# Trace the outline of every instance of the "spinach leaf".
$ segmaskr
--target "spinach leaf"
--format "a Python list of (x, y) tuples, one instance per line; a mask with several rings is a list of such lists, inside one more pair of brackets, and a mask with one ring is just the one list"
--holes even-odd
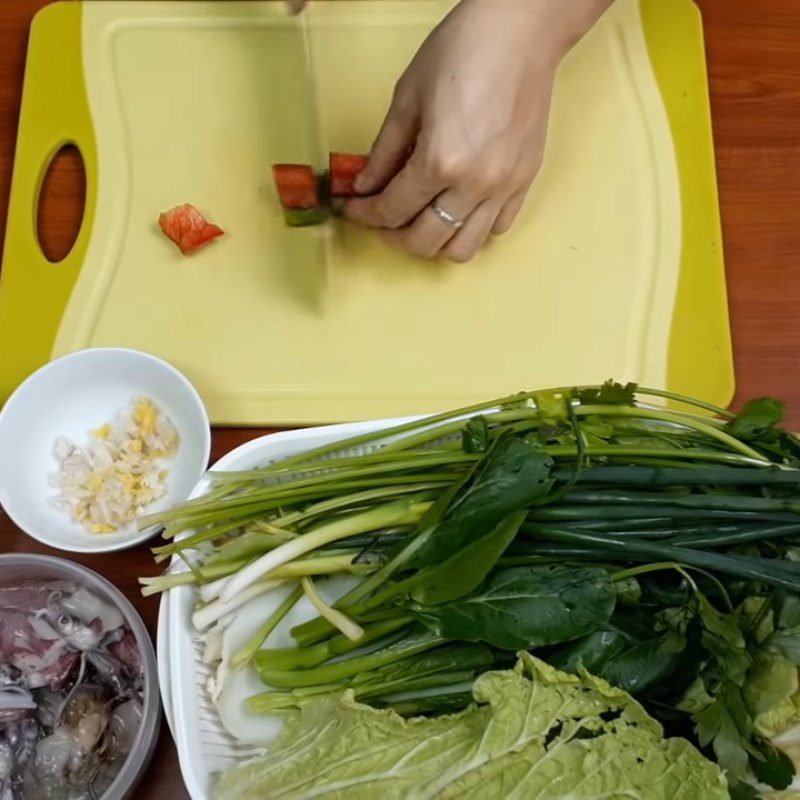
[(438, 563), (492, 531), (498, 523), (510, 514), (520, 510), (548, 492), (552, 485), (550, 474), (553, 464), (550, 458), (538, 448), (517, 438), (507, 437), (497, 442), (487, 454), (481, 466), (453, 497), (450, 504), (437, 524), (423, 529), (397, 557), (395, 569), (419, 569)]
[(467, 453), (479, 453), (488, 450), (490, 443), (489, 429), (484, 416), (478, 416), (470, 419), (467, 423), (462, 431), (462, 448)]
[(625, 651), (635, 640), (619, 630), (609, 628), (594, 632), (567, 649), (560, 651), (547, 659), (548, 663), (565, 672), (576, 673), (582, 668), (593, 674), (598, 675), (600, 669), (604, 663)]
[(607, 623), (615, 607), (616, 593), (614, 584), (604, 569), (597, 567), (570, 567), (559, 565), (514, 567), (497, 570), (471, 595), (453, 602), (435, 606), (408, 604), (408, 611), (424, 625), (444, 638), (466, 641), (481, 641), (506, 650), (530, 649), (569, 641), (591, 633)]
[(468, 594), (478, 587), (495, 565), (500, 557), (515, 537), (526, 515), (524, 510), (509, 515), (482, 537), (463, 547), (441, 563), (420, 571), (414, 579), (415, 584), (410, 593), (412, 598), (419, 603), (426, 605), (436, 605), (453, 600)]
[(639, 695), (657, 687), (673, 673), (680, 661), (679, 654), (665, 649), (665, 637), (660, 637), (632, 643), (595, 668), (593, 673), (633, 695)]

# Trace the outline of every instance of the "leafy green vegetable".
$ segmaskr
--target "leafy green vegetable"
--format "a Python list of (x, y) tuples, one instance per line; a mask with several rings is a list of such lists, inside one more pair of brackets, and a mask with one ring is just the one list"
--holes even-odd
[(404, 720), (390, 710), (379, 710), (356, 703), (350, 695), (309, 704), (286, 722), (279, 737), (264, 757), (242, 764), (224, 774), (213, 789), (214, 798), (299, 800), (315, 795), (361, 800), (425, 797), (440, 800), (502, 800), (513, 797), (641, 797), (650, 800), (714, 800), (728, 797), (724, 774), (683, 739), (664, 739), (661, 727), (628, 695), (589, 675), (569, 676), (523, 653), (515, 670), (484, 673), (474, 684), (475, 705), (458, 715)]
[(465, 452), (470, 453), (480, 453), (486, 451), (489, 447), (491, 441), (488, 426), (483, 416), (477, 416), (469, 420), (464, 427), (462, 433), (462, 446)]
[(444, 643), (445, 640), (427, 631), (411, 634), (411, 635), (374, 653), (369, 653), (307, 669), (297, 670), (287, 670), (273, 669), (270, 664), (268, 655), (262, 656), (265, 651), (261, 651), (255, 655), (253, 660), (263, 682), (268, 685), (278, 688), (287, 688), (308, 687), (334, 683), (351, 678), (367, 670), (373, 670), (432, 649)]
[(576, 673), (582, 669), (590, 673), (597, 675), (604, 664), (637, 643), (636, 639), (620, 630), (607, 628), (593, 632), (578, 642), (556, 653), (548, 659), (548, 663), (565, 672)]
[(533, 398), (544, 425), (549, 427), (561, 424), (566, 424), (568, 420), (567, 400), (559, 394), (555, 392), (536, 392)]
[(659, 686), (672, 674), (680, 662), (679, 656), (665, 647), (666, 638), (662, 636), (643, 641), (632, 643), (622, 651), (614, 654), (595, 668), (593, 673), (632, 694), (637, 695), (646, 693)]
[[(449, 496), (445, 493), (446, 503), (437, 503), (420, 522), (420, 531), (382, 568), (346, 598), (350, 602), (368, 596), (397, 572), (418, 570), (412, 581), (402, 584), (405, 591), (426, 581), (425, 568), (440, 565), (455, 555), (454, 569), (460, 569), (461, 558), (458, 554), (485, 538), (494, 539), (503, 528), (497, 526), (511, 515), (517, 520), (516, 513), (548, 491), (552, 484), (549, 476), (553, 462), (541, 450), (517, 438), (506, 437), (496, 442), (472, 474)], [(442, 572), (431, 573), (436, 580), (438, 596), (446, 596), (441, 582)], [(484, 552), (495, 549), (496, 559), (502, 552), (490, 544)], [(451, 600), (458, 595), (453, 591), (446, 593)], [(471, 581), (464, 581), (463, 587), (472, 587)]]
[(600, 535), (587, 531), (540, 525), (535, 529), (538, 534), (555, 541), (578, 545), (594, 545), (606, 554), (613, 554), (622, 559), (630, 561), (665, 561), (681, 563), (704, 569), (713, 569), (726, 574), (740, 577), (778, 587), (800, 592), (800, 565), (783, 560), (735, 555), (725, 555), (628, 537), (624, 538)]
[(731, 800), (762, 800), (762, 795), (752, 784), (741, 781), (730, 787), (730, 796)]
[(738, 438), (749, 441), (757, 440), (772, 432), (774, 428), (782, 422), (785, 414), (785, 407), (779, 400), (768, 397), (749, 400), (736, 417), (728, 423), (727, 428), (730, 433)]
[(466, 641), (482, 641), (506, 650), (528, 649), (566, 642), (593, 632), (601, 627), (609, 620), (616, 603), (616, 590), (606, 571), (598, 567), (571, 567), (550, 565), (539, 567), (511, 567), (497, 570), (471, 595), (454, 602), (435, 606), (409, 605), (406, 610), (442, 638)]
[(420, 571), (415, 579), (415, 584), (410, 593), (415, 602), (426, 605), (435, 605), (451, 601), (468, 594), (478, 587), (492, 569), (508, 546), (515, 537), (525, 517), (525, 511), (520, 511), (507, 516), (484, 536), (463, 547), (441, 563)]
[(616, 404), (634, 406), (637, 385), (633, 383), (622, 384), (609, 379), (601, 387), (590, 387), (574, 391), (573, 395), (581, 404), (592, 405), (598, 404), (603, 405), (612, 405)]
[[(767, 397), (747, 404), (739, 416), (678, 394), (611, 382), (598, 386), (525, 392), (331, 443), (259, 469), (213, 475), (210, 493), (141, 522), (164, 524), (167, 542), (156, 549), (157, 561), (176, 556), (192, 567), (142, 580), (146, 594), (185, 584), (198, 584), (205, 607), (194, 616), (207, 619), (261, 579), (295, 581), (307, 576), (346, 575), (356, 583), (331, 609), (291, 631), (299, 647), (273, 649), (269, 638), (274, 619), (266, 619), (238, 654), (237, 664), (253, 662), (265, 682), (280, 690), (259, 702), (282, 711), (346, 689), (378, 706), (394, 705), (406, 713), (448, 713), (469, 704), (465, 689), (485, 667), (489, 649), (494, 667), (516, 647), (533, 647), (543, 657), (576, 673), (585, 668), (635, 693), (660, 720), (686, 732), (693, 719), (697, 741), (729, 770), (733, 794), (750, 793), (754, 770), (777, 787), (786, 781), (787, 762), (762, 746), (762, 739), (800, 719), (796, 667), (800, 658), (800, 440), (780, 428), (783, 406)], [(673, 401), (667, 409), (636, 402), (651, 395)]]
[(716, 610), (703, 595), (698, 595), (697, 599), (699, 620), (702, 627), (701, 641), (706, 650), (714, 656), (722, 674), (738, 686), (743, 684), (747, 673), (752, 663), (752, 658), (746, 648), (744, 637), (738, 623), (738, 614), (723, 614)]
[(740, 413), (728, 423), (727, 430), (742, 441), (747, 441), (762, 450), (780, 458), (783, 462), (796, 466), (800, 457), (800, 444), (797, 437), (784, 431), (778, 427), (784, 417), (785, 409), (783, 403), (773, 398), (765, 397), (748, 401)]
[(711, 744), (718, 762), (735, 782), (746, 776), (749, 760), (749, 753), (753, 750), (750, 742), (752, 734), (752, 724), (739, 689), (734, 683), (729, 681), (724, 683), (721, 689), (710, 704), (693, 715), (699, 742), (703, 747)]
[(791, 698), (799, 690), (798, 671), (795, 665), (780, 655), (764, 651), (758, 651), (748, 672), (743, 694), (748, 710), (753, 718), (769, 712)]
[(551, 459), (540, 450), (516, 438), (507, 438), (497, 443), (471, 481), (456, 495), (439, 524), (420, 533), (398, 557), (400, 569), (412, 569), (438, 563), (477, 538), (484, 535), (506, 516), (516, 512), (546, 493), (552, 484), (550, 480)]
[(795, 627), (779, 629), (770, 634), (765, 643), (767, 648), (781, 654), (795, 664), (800, 664), (800, 626)]
[(779, 790), (784, 790), (792, 784), (795, 772), (791, 759), (781, 750), (768, 742), (761, 740), (757, 744), (758, 756), (751, 756), (750, 764), (755, 776), (759, 781)]
[(355, 697), (361, 700), (377, 701), (394, 695), (426, 691), (461, 683), (470, 684), (477, 676), (495, 663), (495, 656), (489, 648), (478, 644), (457, 644), (444, 646), (418, 653), (348, 676), (344, 680), (310, 687), (300, 687), (287, 691), (268, 691), (250, 698), (248, 702), (249, 709), (256, 713), (272, 713), (291, 708), (300, 708), (324, 695), (340, 697), (345, 688), (350, 689)]

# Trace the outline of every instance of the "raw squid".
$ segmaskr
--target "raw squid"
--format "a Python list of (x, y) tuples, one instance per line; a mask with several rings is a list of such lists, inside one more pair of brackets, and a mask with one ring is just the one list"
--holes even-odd
[(136, 640), (118, 609), (84, 587), (68, 581), (27, 580), (0, 585), (0, 800), (96, 800), (108, 788), (132, 749), (142, 716), (143, 681), (140, 655)]

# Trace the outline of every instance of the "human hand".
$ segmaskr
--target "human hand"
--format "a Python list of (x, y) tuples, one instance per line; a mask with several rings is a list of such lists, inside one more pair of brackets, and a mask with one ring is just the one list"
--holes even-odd
[(296, 14), (301, 12), (304, 8), (308, 0), (286, 0), (286, 4), (289, 10), (292, 14)]
[(463, 0), (428, 37), (397, 84), (388, 115), (373, 146), (368, 163), (355, 185), (360, 193), (373, 196), (350, 200), (345, 213), (358, 224), (381, 229), (385, 240), (415, 255), (428, 258), (440, 256), (459, 262), (470, 261), (491, 234), (502, 234), (510, 228), (542, 163), (554, 76), (560, 59), (610, 5), (611, 0)]

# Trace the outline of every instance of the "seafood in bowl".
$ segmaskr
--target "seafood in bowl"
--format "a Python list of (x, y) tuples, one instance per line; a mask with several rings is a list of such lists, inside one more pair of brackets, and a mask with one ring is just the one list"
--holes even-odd
[(109, 791), (135, 747), (145, 713), (145, 666), (138, 640), (121, 609), (77, 580), (54, 577), (26, 577), (4, 580), (0, 573), (0, 800), (79, 800), (122, 796)]

